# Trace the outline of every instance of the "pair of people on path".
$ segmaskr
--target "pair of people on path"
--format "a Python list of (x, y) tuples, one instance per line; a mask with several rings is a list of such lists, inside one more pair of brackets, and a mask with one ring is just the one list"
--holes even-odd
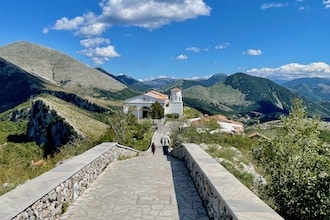
[(162, 136), (160, 141), (162, 145), (163, 149), (163, 154), (167, 156), (168, 155), (169, 155), (170, 138), (168, 135), (168, 133), (166, 133), (166, 134)]

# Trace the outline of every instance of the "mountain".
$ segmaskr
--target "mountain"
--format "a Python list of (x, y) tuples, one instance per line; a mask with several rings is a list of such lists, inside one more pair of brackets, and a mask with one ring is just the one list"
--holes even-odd
[(200, 81), (200, 85), (202, 86), (209, 87), (214, 85), (224, 80), (229, 76), (223, 73), (218, 73), (220, 74), (215, 74), (208, 78)]
[(161, 89), (166, 92), (169, 92), (171, 88), (178, 87), (182, 89), (185, 89), (194, 86), (201, 85), (199, 86), (209, 87), (214, 85), (224, 80), (227, 76), (226, 74), (215, 74), (210, 77), (206, 78), (190, 79), (178, 79), (174, 81), (174, 82), (167, 85), (164, 85)]
[(277, 84), (268, 79), (252, 76), (242, 73), (236, 73), (225, 78), (225, 80), (210, 87), (194, 86), (183, 90), (184, 101), (188, 105), (196, 108), (205, 113), (212, 114), (222, 113), (226, 115), (249, 114), (256, 113), (261, 114), (270, 119), (278, 117), (281, 114), (287, 114), (290, 110), (293, 100), (298, 97), (303, 99), (311, 115), (316, 114), (322, 117), (328, 118), (330, 115), (330, 111), (323, 106), (298, 96), (288, 89)]
[(2, 58), (0, 58), (0, 112), (4, 111), (13, 107), (29, 99), (30, 97), (40, 93), (41, 90), (45, 89), (47, 83), (46, 83), (41, 79), (34, 76), (22, 69)]
[(114, 102), (113, 99), (109, 100), (109, 94), (122, 96), (127, 89), (127, 87), (113, 78), (97, 70), (88, 67), (74, 60), (68, 56), (44, 47), (24, 42), (0, 48), (0, 113), (8, 114), (9, 117), (2, 118), (2, 120), (20, 121), (22, 120), (28, 123), (26, 137), (14, 135), (12, 138), (18, 141), (28, 141), (33, 140), (41, 146), (45, 146), (45, 150), (49, 153), (68, 142), (84, 139), (91, 140), (96, 140), (107, 131), (108, 126), (101, 119), (112, 113), (114, 109), (121, 109), (116, 106), (120, 102)]
[(86, 65), (74, 59), (67, 55), (47, 47), (26, 42), (17, 42), (0, 48), (0, 56), (6, 60), (19, 67), (28, 73), (51, 84), (67, 90), (71, 92), (76, 93), (91, 95), (95, 92), (93, 88), (100, 90), (118, 91), (127, 87), (112, 77)]
[(298, 94), (305, 96), (305, 97), (314, 101), (330, 101), (330, 78), (319, 78), (316, 77), (312, 78), (303, 78), (297, 79), (287, 82), (283, 84), (282, 85), (297, 93)]
[(123, 74), (117, 76), (110, 73), (103, 69), (99, 67), (96, 68), (96, 69), (110, 76), (118, 81), (122, 83), (128, 87), (136, 91), (143, 92), (148, 91), (146, 90), (150, 89), (150, 88), (142, 82), (133, 78), (133, 77)]
[(171, 78), (156, 78), (158, 79), (147, 80), (143, 81), (143, 84), (150, 88), (157, 89), (169, 86), (170, 85), (177, 81), (177, 79)]
[(230, 86), (235, 89), (237, 89), (246, 95), (246, 100), (254, 102), (250, 107), (256, 111), (265, 113), (278, 112), (288, 112), (290, 109), (293, 100), (296, 96), (291, 92), (287, 89), (267, 79), (248, 75), (243, 73), (237, 73), (230, 76), (225, 79), (224, 84)]

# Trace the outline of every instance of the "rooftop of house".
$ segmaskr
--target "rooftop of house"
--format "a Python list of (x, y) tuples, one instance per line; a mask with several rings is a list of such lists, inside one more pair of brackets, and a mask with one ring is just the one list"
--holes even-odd
[(166, 94), (163, 94), (159, 92), (153, 90), (149, 91), (150, 92), (144, 94), (144, 95), (157, 99), (161, 100), (165, 100), (169, 98), (168, 97)]
[(242, 123), (240, 122), (231, 120), (226, 117), (227, 116), (221, 115), (216, 115), (210, 116), (206, 115), (206, 116), (192, 120), (191, 121), (192, 124), (198, 124), (204, 122), (211, 121), (209, 120), (214, 120), (218, 122), (224, 130), (230, 130), (236, 133), (244, 133), (244, 127)]

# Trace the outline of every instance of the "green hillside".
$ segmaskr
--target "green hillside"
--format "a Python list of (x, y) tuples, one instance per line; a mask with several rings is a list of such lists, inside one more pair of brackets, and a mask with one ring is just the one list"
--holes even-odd
[(233, 115), (252, 114), (263, 115), (265, 120), (276, 119), (279, 115), (288, 113), (292, 105), (293, 100), (298, 97), (303, 100), (308, 111), (311, 116), (317, 115), (322, 118), (330, 118), (330, 110), (323, 104), (315, 103), (303, 97), (300, 97), (289, 90), (267, 79), (248, 75), (243, 73), (237, 73), (227, 77), (225, 80), (210, 87), (204, 87), (199, 85), (183, 89), (184, 102), (188, 106), (194, 107), (204, 113), (211, 114), (224, 114), (228, 116)]

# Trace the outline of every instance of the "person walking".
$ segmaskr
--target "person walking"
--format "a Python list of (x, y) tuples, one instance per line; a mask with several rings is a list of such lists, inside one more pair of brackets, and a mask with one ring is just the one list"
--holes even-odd
[(171, 140), (170, 142), (170, 136), (169, 138), (168, 134), (166, 134), (162, 136), (160, 141), (162, 145), (163, 149), (163, 154), (167, 156), (168, 154), (169, 156), (169, 148), (170, 144)]
[(156, 148), (155, 144), (156, 143), (152, 142), (151, 147), (152, 154), (154, 155)]

